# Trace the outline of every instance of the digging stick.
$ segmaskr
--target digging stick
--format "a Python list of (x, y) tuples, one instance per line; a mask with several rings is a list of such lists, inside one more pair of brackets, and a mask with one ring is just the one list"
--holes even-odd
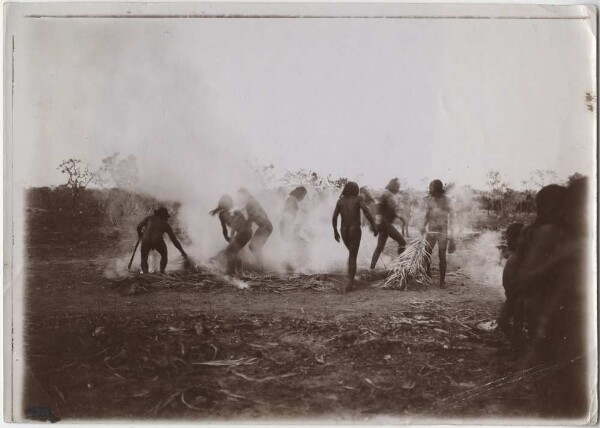
[(134, 248), (130, 261), (128, 265), (128, 270), (130, 270), (131, 266), (133, 261), (138, 247), (141, 240), (139, 237)]

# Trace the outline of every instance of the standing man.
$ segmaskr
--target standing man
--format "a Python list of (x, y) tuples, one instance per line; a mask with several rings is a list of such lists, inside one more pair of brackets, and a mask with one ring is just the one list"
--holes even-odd
[[(374, 269), (383, 250), (388, 237), (390, 237), (398, 243), (398, 254), (401, 254), (405, 248), (406, 242), (402, 235), (393, 225), (394, 220), (398, 217), (397, 208), (396, 196), (399, 192), (400, 188), (400, 184), (398, 179), (394, 178), (388, 184), (383, 192), (379, 196), (377, 203), (377, 208), (376, 223), (378, 234), (378, 242), (375, 250), (373, 254), (370, 268)], [(405, 220), (401, 218), (402, 222)]]
[(349, 291), (353, 289), (357, 267), (357, 258), (362, 234), (361, 227), (361, 210), (373, 229), (376, 237), (377, 233), (372, 215), (364, 200), (359, 194), (359, 188), (357, 183), (349, 181), (345, 186), (339, 199), (336, 204), (332, 219), (332, 223), (334, 231), (334, 238), (338, 243), (341, 239), (337, 229), (337, 219), (341, 214), (341, 237), (349, 252), (348, 265), (348, 281), (344, 291)]
[(295, 231), (296, 225), (296, 221), (299, 209), (299, 204), (303, 201), (307, 194), (307, 189), (303, 186), (299, 186), (294, 189), (289, 195), (285, 202), (283, 213), (280, 223), (280, 228), (282, 236), (287, 239), (290, 238)]
[(285, 202), (281, 220), (280, 221), (280, 231), (282, 236), (286, 242), (288, 253), (287, 270), (292, 271), (296, 268), (300, 268), (309, 261), (309, 253), (308, 249), (309, 243), (309, 239), (306, 235), (306, 231), (302, 221), (298, 221), (298, 215), (300, 208), (300, 204), (305, 198), (307, 194), (307, 190), (304, 186), (300, 186), (291, 191)]
[(425, 220), (420, 233), (426, 234), (427, 246), (427, 274), (431, 278), (431, 255), (437, 242), (438, 246), (440, 280), (440, 288), (445, 288), (445, 277), (447, 264), (446, 257), (446, 253), (449, 239), (452, 239), (452, 218), (453, 214), (450, 202), (445, 194), (445, 190), (443, 184), (439, 179), (434, 179), (429, 186), (429, 194), (426, 198), (426, 211)]

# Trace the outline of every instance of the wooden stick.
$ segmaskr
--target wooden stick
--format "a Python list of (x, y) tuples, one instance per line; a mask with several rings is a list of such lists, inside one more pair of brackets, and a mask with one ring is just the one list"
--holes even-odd
[(128, 265), (128, 270), (130, 270), (131, 266), (133, 261), (138, 247), (141, 240), (141, 238), (138, 238), (137, 242), (134, 248), (130, 261)]

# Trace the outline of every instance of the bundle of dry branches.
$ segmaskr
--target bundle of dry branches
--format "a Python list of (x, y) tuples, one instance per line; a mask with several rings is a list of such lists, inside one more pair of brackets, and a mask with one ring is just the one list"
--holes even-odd
[(427, 246), (426, 236), (425, 235), (420, 238), (412, 240), (407, 246), (405, 250), (402, 254), (395, 258), (390, 267), (388, 276), (381, 286), (381, 288), (398, 289), (402, 290), (407, 288), (409, 277), (420, 284), (430, 285), (430, 278), (427, 274), (427, 263), (430, 259), (430, 255), (426, 252)]

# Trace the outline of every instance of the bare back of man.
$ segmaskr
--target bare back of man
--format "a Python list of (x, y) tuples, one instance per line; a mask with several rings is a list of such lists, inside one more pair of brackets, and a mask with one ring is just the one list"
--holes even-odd
[(348, 267), (348, 282), (345, 291), (349, 291), (353, 288), (357, 267), (357, 258), (362, 235), (361, 224), (361, 209), (370, 223), (372, 228), (375, 229), (375, 225), (374, 220), (363, 198), (358, 195), (358, 185), (353, 182), (349, 182), (344, 189), (341, 198), (337, 201), (333, 216), (332, 222), (334, 229), (334, 239), (339, 242), (340, 236), (337, 230), (337, 217), (341, 215), (342, 222), (341, 227), (341, 237), (349, 252)]
[(538, 267), (544, 264), (546, 260), (553, 258), (557, 253), (560, 247), (560, 230), (557, 225), (550, 223), (528, 227), (524, 230), (522, 242), (517, 253), (519, 264), (516, 277), (516, 293), (518, 297), (515, 310), (515, 323), (518, 330), (525, 326), (533, 339), (537, 334), (538, 320), (545, 305), (547, 293), (546, 288), (553, 288), (554, 279), (551, 275), (538, 273)]
[(137, 230), (141, 243), (141, 265), (143, 273), (148, 273), (148, 257), (151, 250), (157, 250), (161, 256), (160, 265), (160, 272), (164, 274), (168, 260), (168, 254), (166, 245), (162, 237), (166, 232), (174, 245), (181, 253), (184, 257), (188, 257), (176, 237), (171, 227), (167, 222), (168, 214), (164, 215), (158, 215), (163, 212), (158, 209), (155, 214), (147, 217), (138, 224)]
[(255, 223), (258, 227), (251, 239), (249, 244), (249, 248), (255, 256), (258, 264), (261, 269), (264, 265), (262, 253), (262, 250), (273, 230), (272, 224), (266, 212), (257, 200), (245, 188), (241, 188), (238, 193), (247, 214), (247, 218), (250, 223)]

